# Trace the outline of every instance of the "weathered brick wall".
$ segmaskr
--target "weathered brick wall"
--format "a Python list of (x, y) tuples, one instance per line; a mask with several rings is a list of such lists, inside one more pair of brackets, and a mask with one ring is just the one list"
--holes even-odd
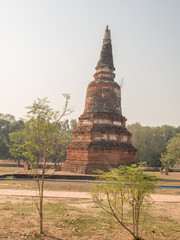
[(136, 162), (136, 151), (130, 143), (124, 143), (117, 141), (109, 141), (104, 140), (100, 141), (93, 141), (84, 143), (86, 142), (73, 142), (67, 149), (67, 156), (65, 164), (63, 164), (62, 169), (64, 171), (69, 171), (79, 173), (92, 173), (98, 169), (103, 170), (107, 170), (111, 168), (117, 167), (121, 164), (131, 164)]
[(92, 112), (95, 113), (95, 112), (100, 113), (109, 113), (121, 114), (121, 106), (120, 102), (121, 100), (120, 91), (120, 87), (116, 82), (112, 81), (92, 81), (89, 85), (87, 90), (85, 108), (84, 113)]

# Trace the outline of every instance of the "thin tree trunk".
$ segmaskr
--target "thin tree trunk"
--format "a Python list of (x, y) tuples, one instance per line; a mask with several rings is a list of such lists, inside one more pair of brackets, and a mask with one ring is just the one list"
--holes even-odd
[(122, 223), (124, 219), (124, 208), (123, 199), (121, 204), (122, 212), (121, 210), (122, 214)]
[(135, 235), (135, 215), (134, 202), (133, 203), (132, 210), (133, 224), (133, 232)]
[(139, 207), (135, 206), (135, 233), (138, 238), (138, 208)]
[[(43, 197), (41, 194), (40, 199), (40, 207), (39, 211), (40, 219), (40, 234), (43, 234)], [(42, 195), (42, 190), (41, 193)]]
[(17, 163), (17, 167), (20, 167), (20, 158), (18, 156)]
[(40, 207), (39, 211), (40, 219), (40, 234), (43, 234), (43, 207), (44, 191), (44, 180), (45, 176), (46, 162), (46, 158), (44, 158), (44, 161), (42, 173), (42, 179), (40, 193)]

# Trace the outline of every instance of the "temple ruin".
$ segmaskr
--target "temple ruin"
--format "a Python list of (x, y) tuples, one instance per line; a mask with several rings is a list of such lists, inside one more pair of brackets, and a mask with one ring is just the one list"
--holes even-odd
[(105, 170), (117, 167), (122, 164), (132, 164), (136, 162), (136, 150), (130, 142), (131, 134), (125, 127), (126, 119), (122, 114), (121, 105), (121, 89), (117, 82), (114, 81), (115, 76), (114, 72), (115, 70), (113, 60), (111, 40), (110, 31), (107, 25), (103, 40), (103, 44), (99, 60), (96, 67), (96, 72), (94, 75), (94, 80), (89, 83), (87, 90), (84, 113), (79, 118), (78, 125), (73, 134), (73, 140), (67, 148), (67, 154), (66, 161), (62, 164), (61, 169), (63, 171), (92, 174), (96, 169)]

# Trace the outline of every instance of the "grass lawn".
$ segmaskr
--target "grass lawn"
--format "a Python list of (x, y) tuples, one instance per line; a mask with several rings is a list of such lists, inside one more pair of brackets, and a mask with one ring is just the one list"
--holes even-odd
[[(96, 240), (110, 240), (113, 238), (119, 240), (132, 240), (132, 237), (110, 217), (103, 212), (98, 206), (96, 206), (92, 200), (78, 199), (50, 199), (46, 198), (45, 201), (44, 230), (46, 235), (42, 237), (38, 233), (39, 229), (38, 224), (38, 216), (35, 202), (36, 198), (12, 197), (3, 197), (0, 201), (0, 218), (1, 222), (0, 229), (0, 240), (7, 239), (15, 240), (21, 239), (36, 240), (40, 239), (69, 240), (89, 240), (87, 239)], [(180, 239), (180, 230), (179, 226), (180, 220), (180, 204), (155, 203), (143, 216), (141, 226), (141, 236), (146, 240), (175, 240)]]
[[(50, 239), (57, 240), (90, 240), (110, 240), (113, 238), (119, 240), (132, 240), (132, 237), (123, 229), (110, 217), (105, 214), (99, 207), (95, 205), (93, 201), (89, 199), (52, 199), (45, 198), (45, 204), (44, 227), (46, 235), (42, 237), (38, 233), (39, 229), (38, 224), (39, 220), (36, 205), (36, 198), (29, 197), (13, 197), (1, 196), (0, 201), (0, 219), (1, 223), (0, 228), (0, 240), (7, 239), (17, 240), (21, 239), (34, 240), (46, 240)], [(146, 214), (142, 214), (141, 231), (141, 236), (146, 240), (176, 240), (180, 239), (180, 203), (154, 203)], [(66, 191), (89, 192), (92, 190), (92, 183), (56, 182), (45, 182), (45, 190), (58, 191)], [(0, 183), (0, 189), (24, 189), (29, 190), (37, 188), (35, 181), (25, 181), (3, 180)], [(173, 185), (180, 186), (180, 173), (171, 173), (167, 176), (155, 173), (159, 179), (157, 184), (166, 185)], [(180, 194), (180, 189), (157, 189), (155, 193), (162, 194)], [(0, 167), (0, 174), (11, 173), (17, 171), (23, 171), (23, 169), (14, 168)]]

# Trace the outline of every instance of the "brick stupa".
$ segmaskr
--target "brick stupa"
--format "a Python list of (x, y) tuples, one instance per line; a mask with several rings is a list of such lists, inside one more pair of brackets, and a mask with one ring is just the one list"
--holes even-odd
[(107, 170), (117, 167), (122, 164), (130, 165), (136, 162), (136, 150), (130, 142), (131, 135), (125, 127), (126, 118), (122, 115), (121, 104), (121, 94), (120, 87), (114, 80), (115, 76), (114, 71), (115, 69), (113, 63), (112, 49), (110, 31), (107, 25), (105, 32), (100, 58), (96, 67), (96, 72), (94, 75), (94, 80), (88, 85), (85, 103), (84, 113), (80, 116), (77, 128), (73, 131), (73, 140), (67, 148), (67, 154), (66, 161), (62, 164), (61, 169), (63, 171), (92, 174), (96, 169)]

